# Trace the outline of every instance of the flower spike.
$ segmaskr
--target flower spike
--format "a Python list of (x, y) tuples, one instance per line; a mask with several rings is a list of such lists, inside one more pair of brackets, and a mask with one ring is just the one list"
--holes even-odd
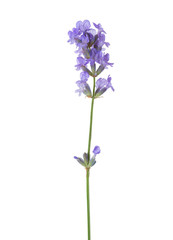
[[(106, 33), (100, 24), (93, 23), (94, 28), (93, 29), (88, 19), (83, 21), (78, 21), (75, 28), (68, 32), (69, 39), (68, 42), (76, 45), (77, 50), (75, 52), (78, 54), (77, 59), (77, 63), (75, 66), (77, 71), (81, 70), (87, 74), (92, 77), (96, 77), (102, 73), (106, 69), (110, 66), (112, 67), (114, 64), (109, 62), (109, 54), (105, 52), (105, 48), (109, 47), (109, 43), (105, 41), (106, 37), (105, 35)], [(79, 88), (76, 92), (81, 96), (81, 92), (88, 97), (92, 97), (90, 84), (86, 83), (87, 81), (80, 80), (75, 82)], [(103, 88), (97, 90), (97, 97), (101, 95), (108, 89), (108, 84)], [(112, 90), (113, 90), (112, 84), (111, 86)]]

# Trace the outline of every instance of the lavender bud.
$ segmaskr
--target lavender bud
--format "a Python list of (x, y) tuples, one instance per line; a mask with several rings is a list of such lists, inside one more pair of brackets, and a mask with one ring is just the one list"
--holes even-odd
[(87, 48), (83, 48), (83, 53), (86, 59), (89, 59), (90, 57), (89, 50)]
[(95, 98), (97, 98), (103, 94), (107, 89), (105, 86), (104, 88), (100, 89), (98, 88), (95, 93)]
[(88, 84), (86, 82), (85, 86), (85, 90), (84, 88), (83, 92), (86, 96), (91, 98), (92, 96), (91, 90)]
[(79, 158), (75, 156), (73, 157), (83, 166), (85, 166), (85, 164), (82, 158)]
[(102, 65), (100, 65), (96, 72), (96, 76), (97, 76), (106, 68)]
[(89, 162), (88, 155), (87, 153), (84, 153), (83, 156), (85, 164), (88, 165)]
[(93, 152), (95, 156), (101, 152), (101, 151), (99, 146), (95, 146), (93, 150)]
[(88, 69), (84, 66), (81, 67), (83, 71), (87, 72), (89, 75), (93, 77), (93, 73)]
[(91, 65), (91, 69), (93, 74), (95, 75), (96, 68), (96, 64), (94, 63), (95, 64)]

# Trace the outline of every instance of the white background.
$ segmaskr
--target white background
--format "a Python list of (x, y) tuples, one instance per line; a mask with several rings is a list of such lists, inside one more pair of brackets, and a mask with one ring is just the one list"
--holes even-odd
[(76, 60), (75, 47), (67, 43), (68, 38), (67, 32), (74, 27), (77, 21), (87, 19), (92, 22), (101, 23), (107, 34), (107, 41), (111, 43), (109, 50), (110, 56), (110, 62), (115, 62), (114, 67), (102, 73), (102, 77), (112, 76), (112, 82), (115, 89), (114, 93), (109, 89), (102, 98), (95, 100), (92, 148), (96, 145), (101, 146), (101, 153), (97, 158), (97, 163), (91, 170), (90, 181), (91, 199), (91, 222), (92, 240), (173, 240), (173, 93), (173, 13), (172, 1), (136, 0), (102, 1), (46, 1), (42, 0), (16, 1), (1, 0), (0, 5), (0, 240), (65, 240), (69, 239), (82, 240), (87, 240), (86, 209), (85, 170), (73, 159), (74, 155), (81, 156), (87, 148), (89, 124), (90, 100), (83, 97), (78, 97), (74, 92), (76, 88), (75, 81), (79, 80), (79, 73), (75, 69)]

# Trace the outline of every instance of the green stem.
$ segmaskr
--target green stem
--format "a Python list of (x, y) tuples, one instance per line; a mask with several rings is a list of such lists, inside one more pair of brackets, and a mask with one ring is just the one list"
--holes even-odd
[(91, 106), (90, 119), (90, 125), (89, 132), (88, 147), (88, 159), (90, 159), (90, 150), (91, 144), (92, 130), (93, 115), (94, 100), (95, 96), (95, 77), (93, 77), (93, 93)]
[(90, 206), (89, 191), (89, 176), (90, 170), (88, 169), (86, 169), (86, 184), (87, 198), (87, 216), (88, 230), (88, 240), (92, 239), (91, 238), (90, 225)]
[[(88, 231), (88, 240), (92, 239), (91, 238), (90, 225), (90, 207), (89, 190), (89, 177), (90, 169), (88, 168), (86, 168), (86, 186), (87, 202), (87, 215)], [(90, 159), (90, 150), (91, 144), (92, 130), (93, 114), (94, 101), (95, 95), (95, 77), (93, 77), (93, 92), (91, 105), (90, 120), (89, 134), (88, 145), (88, 162)]]

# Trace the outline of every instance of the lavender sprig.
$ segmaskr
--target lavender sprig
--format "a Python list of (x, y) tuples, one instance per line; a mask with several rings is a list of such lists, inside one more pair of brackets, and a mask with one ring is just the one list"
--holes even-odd
[[(80, 97), (82, 93), (87, 97), (92, 99), (91, 104), (90, 121), (89, 132), (88, 147), (88, 151), (84, 153), (82, 158), (80, 157), (74, 157), (80, 164), (86, 168), (86, 179), (87, 201), (87, 212), (88, 234), (88, 240), (92, 239), (91, 238), (90, 227), (90, 212), (89, 189), (89, 175), (90, 169), (96, 162), (96, 157), (101, 151), (99, 146), (95, 146), (93, 152), (94, 156), (90, 157), (90, 153), (92, 133), (93, 111), (94, 103), (94, 99), (98, 98), (103, 94), (110, 88), (114, 91), (111, 81), (110, 74), (107, 79), (103, 78), (99, 78), (96, 82), (96, 77), (98, 76), (106, 69), (110, 66), (112, 67), (114, 64), (109, 62), (109, 54), (104, 52), (110, 44), (104, 40), (106, 39), (105, 35), (106, 33), (100, 24), (93, 23), (95, 28), (92, 28), (90, 22), (87, 20), (82, 21), (78, 21), (75, 28), (68, 32), (69, 39), (68, 42), (76, 45), (77, 60), (77, 64), (75, 66), (77, 71), (81, 70), (80, 76), (80, 80), (76, 81), (78, 88), (75, 92), (77, 92)], [(88, 80), (90, 76), (93, 78), (93, 88), (92, 92)]]

